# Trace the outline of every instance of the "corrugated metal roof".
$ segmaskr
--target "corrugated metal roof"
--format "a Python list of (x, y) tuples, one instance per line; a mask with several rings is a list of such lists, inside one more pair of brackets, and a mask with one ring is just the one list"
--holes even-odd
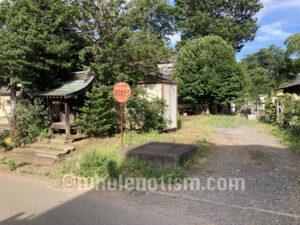
[(45, 91), (44, 91), (38, 94), (40, 96), (61, 96), (66, 97), (71, 96), (89, 87), (92, 83), (94, 79), (94, 76), (92, 76), (87, 79), (83, 80), (82, 79), (66, 81), (63, 85), (57, 88), (52, 89)]
[(299, 86), (300, 84), (300, 72), (297, 76), (295, 81), (286, 85), (283, 86), (279, 89), (284, 89), (289, 88), (295, 86)]
[(168, 80), (172, 81), (172, 78), (171, 80), (170, 76), (164, 74), (159, 72), (150, 72), (149, 75), (155, 78), (161, 79), (164, 80)]

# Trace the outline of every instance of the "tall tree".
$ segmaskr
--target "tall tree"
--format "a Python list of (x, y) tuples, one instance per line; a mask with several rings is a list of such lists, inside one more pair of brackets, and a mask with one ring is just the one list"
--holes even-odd
[(175, 66), (174, 76), (179, 82), (179, 88), (178, 88), (180, 97), (186, 102), (193, 103), (202, 103), (204, 102), (208, 104), (212, 103), (221, 104), (230, 102), (235, 98), (239, 98), (244, 86), (244, 76), (243, 71), (240, 66), (236, 63), (234, 50), (229, 44), (217, 36), (207, 36), (207, 37), (196, 39), (187, 43), (179, 52)]
[(299, 58), (300, 58), (300, 33), (296, 33), (290, 36), (286, 39), (285, 44), (287, 47), (287, 48), (286, 52), (288, 56), (294, 55)]
[[(246, 58), (242, 60), (242, 64), (243, 64), (250, 75), (254, 80), (258, 80), (265, 83), (265, 88), (261, 88), (260, 91), (264, 90), (268, 92), (272, 89), (274, 89), (278, 87), (282, 84), (294, 78), (295, 75), (293, 71), (293, 61), (286, 57), (285, 51), (278, 46), (274, 45), (271, 45), (267, 48), (262, 48), (257, 52), (253, 54), (246, 55)], [(252, 72), (256, 69), (257, 73)], [(259, 85), (263, 85), (262, 83)]]
[(202, 37), (209, 35), (217, 35), (221, 37), (233, 46), (235, 50), (239, 51), (243, 47), (245, 42), (254, 40), (258, 27), (256, 18), (254, 17), (259, 10), (263, 7), (259, 0), (184, 0), (175, 0), (175, 7), (176, 11), (175, 15), (176, 21), (176, 27), (181, 33), (181, 37), (182, 41), (178, 43), (177, 47), (178, 49), (183, 46), (186, 42), (195, 38)]
[(66, 7), (58, 0), (5, 0), (0, 3), (0, 12), (1, 16), (0, 21), (0, 71), (1, 81), (5, 83), (10, 83), (11, 91), (11, 124), (14, 124), (14, 120), (16, 103), (16, 91), (18, 84), (29, 85), (42, 88), (46, 85), (54, 84), (59, 75), (67, 74), (70, 69), (77, 67), (79, 58), (77, 53), (83, 45), (83, 39), (80, 38), (72, 27), (66, 12)]
[(170, 7), (164, 0), (134, 0), (130, 1), (122, 0), (97, 1), (87, 0), (89, 1), (72, 0), (70, 3), (74, 17), (74, 22), (77, 28), (78, 32), (88, 40), (89, 44), (81, 53), (81, 59), (94, 69), (98, 75), (99, 81), (103, 84), (110, 85), (121, 80), (129, 82), (144, 79), (149, 72), (157, 70), (157, 63), (171, 53), (170, 49), (167, 49), (163, 40), (172, 30)]

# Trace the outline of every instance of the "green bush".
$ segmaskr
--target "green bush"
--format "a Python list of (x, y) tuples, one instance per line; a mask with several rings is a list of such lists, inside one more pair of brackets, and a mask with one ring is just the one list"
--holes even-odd
[[(288, 93), (282, 94), (278, 96), (278, 93), (280, 93), (279, 91), (272, 96), (267, 97), (266, 100), (265, 106), (265, 110), (264, 110), (266, 114), (269, 118), (271, 123), (275, 125), (280, 125), (280, 121), (282, 117), (283, 119), (282, 123), (281, 125), (285, 127), (289, 127), (290, 125), (291, 120), (292, 116), (292, 110), (293, 106), (292, 95)], [(280, 112), (279, 117), (279, 121), (276, 121), (276, 101), (282, 102), (284, 104), (284, 108), (283, 112)]]
[[(297, 150), (299, 153), (300, 145), (300, 100), (293, 100), (292, 94), (284, 94), (277, 97), (278, 101), (282, 101), (284, 104), (284, 109), (282, 113), (281, 111), (279, 116), (282, 121), (276, 121), (276, 106), (274, 97), (278, 94), (276, 92), (275, 95), (268, 98), (265, 105), (265, 113), (269, 116), (271, 124), (276, 125), (271, 127), (271, 132), (280, 139), (286, 144), (292, 148)], [(292, 117), (294, 114), (294, 126), (291, 126)]]
[(132, 87), (132, 94), (131, 98), (126, 105), (126, 122), (129, 126), (130, 129), (140, 129), (145, 132), (152, 130), (156, 130), (161, 131), (165, 129), (167, 125), (168, 121), (162, 117), (162, 113), (166, 104), (164, 99), (157, 98), (153, 98), (149, 97), (143, 88), (137, 87)]
[(185, 175), (185, 171), (183, 167), (171, 168), (159, 168), (152, 165), (147, 162), (136, 159), (130, 159), (123, 161), (117, 158), (114, 152), (104, 153), (96, 149), (92, 149), (85, 152), (81, 154), (78, 158), (71, 160), (67, 161), (64, 165), (61, 171), (62, 173), (71, 172), (79, 176), (90, 178), (94, 177), (109, 178), (118, 178), (119, 174), (122, 174), (123, 178), (128, 177), (136, 177), (149, 179), (152, 178), (156, 178), (160, 182), (165, 182), (172, 183), (181, 182)]
[(271, 97), (267, 97), (266, 100), (265, 106), (265, 110), (264, 110), (266, 115), (269, 117), (270, 122), (274, 124), (275, 122), (276, 124), (276, 106), (275, 101), (272, 100), (272, 95)]
[(33, 103), (27, 99), (18, 99), (16, 110), (16, 115), (14, 128), (13, 128), (11, 133), (12, 141), (14, 146), (19, 146), (33, 142), (41, 135), (48, 133), (48, 128), (50, 124), (47, 111), (45, 107), (40, 100), (35, 99)]
[(119, 172), (118, 174), (117, 162), (115, 160), (111, 159), (109, 160), (108, 160), (106, 165), (109, 177), (112, 178), (118, 178)]
[(97, 176), (101, 177), (105, 177), (107, 175), (107, 171), (106, 164), (107, 166), (108, 157), (100, 154), (96, 149), (95, 149), (84, 152), (79, 159), (78, 164), (78, 166), (74, 172), (78, 174), (79, 176), (88, 177), (97, 177)]
[[(86, 94), (86, 99), (83, 107), (79, 108), (80, 114), (80, 118), (76, 122), (79, 126), (80, 131), (91, 136), (105, 136), (114, 134), (120, 131), (120, 123), (121, 117), (120, 108), (120, 104), (115, 101), (113, 97), (112, 86), (106, 86), (102, 85), (99, 87), (93, 87), (91, 91)], [(161, 131), (165, 129), (168, 121), (164, 119), (161, 115), (165, 105), (165, 101), (159, 98), (149, 99), (147, 95), (143, 89), (133, 86), (132, 89), (132, 95), (129, 101), (125, 105), (125, 127), (132, 129), (140, 129), (143, 131), (157, 130)]]

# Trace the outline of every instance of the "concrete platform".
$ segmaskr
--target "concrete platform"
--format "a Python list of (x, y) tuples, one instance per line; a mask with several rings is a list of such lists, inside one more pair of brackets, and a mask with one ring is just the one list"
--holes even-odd
[(70, 145), (63, 144), (59, 144), (49, 143), (51, 144), (41, 142), (38, 142), (31, 144), (24, 147), (21, 147), (13, 149), (13, 152), (17, 154), (30, 156), (35, 157), (43, 158), (44, 160), (57, 161), (59, 158), (64, 156), (75, 150), (75, 147)]
[(148, 162), (156, 166), (177, 167), (175, 166), (182, 165), (187, 160), (191, 158), (192, 155), (196, 152), (197, 148), (196, 146), (192, 145), (179, 144), (167, 143), (152, 142), (148, 142), (138, 145), (131, 146), (121, 149), (117, 150), (117, 155), (125, 159), (130, 158), (137, 158)]

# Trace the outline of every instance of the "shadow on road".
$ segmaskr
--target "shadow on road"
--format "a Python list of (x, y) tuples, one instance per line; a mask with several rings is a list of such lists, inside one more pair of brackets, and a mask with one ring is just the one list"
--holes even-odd
[[(180, 191), (176, 199), (164, 196), (148, 194), (139, 195), (134, 193), (123, 202), (110, 199), (91, 191), (62, 204), (40, 215), (34, 215), (24, 218), (27, 212), (20, 212), (0, 222), (0, 225), (80, 225), (100, 224), (102, 225), (118, 224), (122, 225), (129, 224), (226, 224), (253, 224), (253, 220), (257, 224), (297, 224), (299, 220), (299, 207), (300, 203), (299, 192), (300, 169), (299, 162), (300, 156), (287, 149), (260, 145), (223, 145), (221, 146), (212, 146), (212, 152), (208, 156), (206, 162), (200, 165), (205, 169), (212, 171), (211, 177), (244, 177), (246, 181), (246, 190), (238, 193), (218, 190), (198, 192), (186, 192), (185, 194), (196, 198), (209, 200), (204, 202), (191, 201), (180, 198)], [(242, 207), (260, 208), (271, 212), (266, 212), (244, 209)], [(288, 215), (284, 216), (275, 212), (282, 212)], [(19, 200), (12, 197), (13, 202)], [(10, 204), (6, 202), (0, 204)]]

